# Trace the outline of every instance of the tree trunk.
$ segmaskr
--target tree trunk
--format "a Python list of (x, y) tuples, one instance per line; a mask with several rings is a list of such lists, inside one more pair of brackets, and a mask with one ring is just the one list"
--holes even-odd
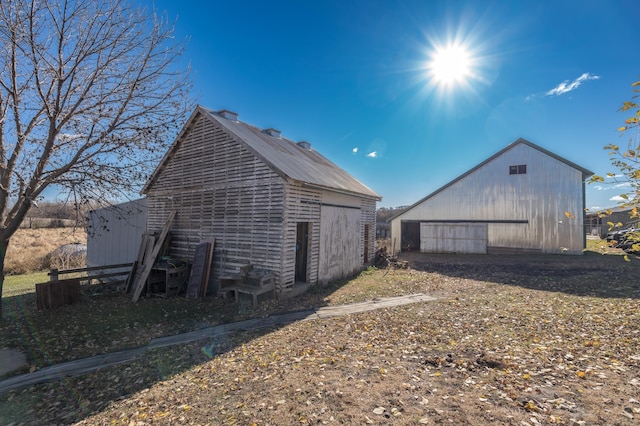
[(4, 238), (0, 238), (0, 324), (3, 320), (3, 303), (2, 299), (3, 291), (4, 280), (5, 276), (4, 275), (5, 261), (6, 253), (9, 242), (9, 240)]

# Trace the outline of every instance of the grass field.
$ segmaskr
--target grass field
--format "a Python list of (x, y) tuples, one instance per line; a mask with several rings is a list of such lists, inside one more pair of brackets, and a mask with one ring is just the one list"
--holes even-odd
[(242, 319), (263, 317), (273, 313), (370, 300), (380, 297), (419, 293), (440, 297), (436, 301), (228, 335), (222, 338), (151, 351), (136, 361), (83, 376), (35, 386), (0, 395), (0, 417), (7, 423), (46, 424), (246, 424), (269, 425), (294, 424), (460, 424), (477, 425), (634, 424), (640, 416), (640, 263), (637, 257), (626, 263), (621, 256), (589, 252), (582, 256), (489, 256), (405, 255), (413, 269), (390, 271), (369, 269), (353, 279), (313, 290), (294, 300), (265, 300), (253, 311), (247, 299), (238, 304), (215, 299), (142, 299), (136, 304), (121, 296), (104, 297), (53, 311), (36, 311), (32, 293), (4, 298), (8, 319), (0, 328), (0, 342), (26, 352), (32, 370), (66, 360), (147, 344), (152, 338)]
[(20, 275), (14, 275), (6, 276), (5, 278), (3, 290), (3, 297), (8, 297), (6, 298), (33, 293), (35, 290), (35, 284), (48, 281), (49, 279), (48, 272), (37, 272), (35, 273)]

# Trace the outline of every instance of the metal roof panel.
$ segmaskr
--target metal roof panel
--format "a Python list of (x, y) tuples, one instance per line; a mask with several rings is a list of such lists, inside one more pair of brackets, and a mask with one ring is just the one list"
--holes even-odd
[(273, 136), (258, 128), (243, 122), (226, 118), (214, 111), (200, 107), (213, 120), (247, 146), (257, 155), (278, 172), (285, 176), (295, 180), (329, 189), (366, 196), (380, 200), (381, 196), (356, 179), (344, 170), (313, 149), (307, 149), (286, 138)]

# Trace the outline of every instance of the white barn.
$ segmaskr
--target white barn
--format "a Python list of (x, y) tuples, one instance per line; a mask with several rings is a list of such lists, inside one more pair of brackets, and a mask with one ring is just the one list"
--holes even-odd
[(90, 211), (87, 216), (87, 266), (91, 267), (127, 263), (133, 263), (137, 258), (140, 247), (142, 234), (146, 231), (147, 221), (147, 199), (138, 199), (116, 205), (108, 206)]
[(581, 254), (585, 244), (585, 181), (592, 172), (522, 138), (517, 140), (467, 172), (417, 202), (391, 219), (391, 245), (394, 251), (417, 250), (434, 253), (507, 253), (532, 252)]

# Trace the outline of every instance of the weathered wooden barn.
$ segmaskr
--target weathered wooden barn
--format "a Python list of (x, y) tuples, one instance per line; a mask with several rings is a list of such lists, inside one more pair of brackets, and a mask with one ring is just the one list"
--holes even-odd
[(294, 142), (284, 138), (276, 129), (260, 129), (240, 121), (235, 113), (225, 110), (217, 112), (198, 106), (170, 148), (143, 189), (148, 201), (148, 231), (161, 229), (170, 211), (178, 212), (170, 228), (170, 255), (189, 260), (200, 240), (215, 239), (212, 267), (209, 285), (210, 292), (218, 289), (220, 276), (249, 263), (256, 269), (271, 272), (275, 277), (276, 290), (281, 294), (291, 291), (296, 283), (322, 284), (354, 274), (373, 260), (375, 237), (375, 208), (380, 196), (313, 149), (308, 142)]
[(535, 252), (581, 254), (585, 244), (584, 220), (585, 194), (585, 179), (591, 176), (592, 172), (524, 139), (519, 139), (462, 175), (417, 202), (401, 213), (390, 219), (393, 250), (419, 250), (423, 252), (448, 253), (502, 253)]

